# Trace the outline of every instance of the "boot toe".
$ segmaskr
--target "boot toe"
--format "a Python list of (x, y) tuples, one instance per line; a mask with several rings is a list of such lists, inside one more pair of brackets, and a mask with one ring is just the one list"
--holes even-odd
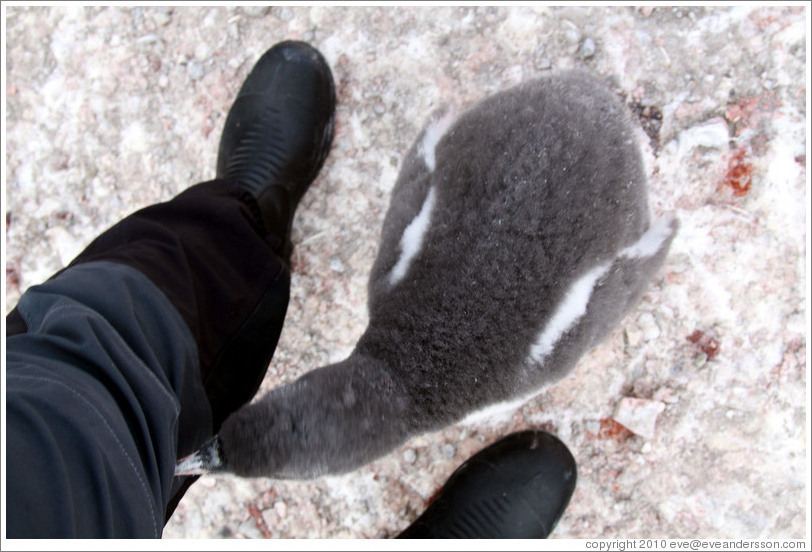
[(511, 434), (476, 454), (455, 471), (426, 510), (399, 538), (546, 538), (552, 531), (565, 510), (574, 491), (577, 477), (576, 462), (564, 443), (549, 433), (538, 431), (527, 431)]
[(335, 106), (335, 91), (333, 78), (328, 64), (317, 50), (303, 42), (287, 41), (275, 45), (260, 58), (246, 79), (227, 117), (220, 143), (217, 166), (217, 178), (235, 179), (257, 199), (270, 186), (282, 185), (295, 205), (317, 175), (326, 158), (332, 141)]

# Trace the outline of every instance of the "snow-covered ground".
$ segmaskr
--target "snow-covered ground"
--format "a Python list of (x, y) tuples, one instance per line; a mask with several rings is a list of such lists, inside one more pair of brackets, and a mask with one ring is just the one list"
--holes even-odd
[(579, 464), (578, 488), (554, 538), (724, 537), (808, 538), (809, 471), (808, 314), (808, 7), (762, 7), (748, 4), (734, 7), (430, 7), (7, 7), (6, 108), (6, 309), (13, 308), (22, 292), (63, 266), (101, 231), (139, 207), (169, 198), (195, 182), (213, 178), (220, 127), (242, 80), (263, 51), (283, 38), (307, 39), (330, 61), (338, 86), (337, 132), (333, 151), (296, 217), (292, 300), (280, 344), (263, 386), (264, 391), (348, 354), (365, 326), (365, 288), (388, 198), (405, 152), (432, 111), (445, 103), (463, 107), (497, 90), (557, 69), (582, 65), (611, 79), (618, 93), (640, 120), (653, 213), (675, 212), (682, 224), (668, 259), (638, 308), (564, 380), (505, 416), (415, 438), (396, 451), (352, 474), (301, 483), (205, 476), (188, 494), (165, 529), (164, 537), (390, 537), (406, 527), (459, 463), (500, 436), (529, 426), (551, 429), (570, 446)]

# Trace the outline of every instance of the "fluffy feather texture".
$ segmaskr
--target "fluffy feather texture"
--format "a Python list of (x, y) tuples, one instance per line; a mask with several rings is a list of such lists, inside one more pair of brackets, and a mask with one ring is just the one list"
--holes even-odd
[(455, 119), (435, 119), (408, 153), (393, 191), (369, 285), (369, 325), (349, 359), (311, 372), (238, 411), (224, 423), (220, 435), (227, 470), (240, 475), (303, 478), (352, 470), (391, 450), (412, 436), (447, 426), (487, 406), (528, 396), (565, 375), (585, 352), (606, 336), (636, 302), (664, 258), (678, 226), (675, 218), (665, 218), (650, 230), (646, 184), (639, 152), (623, 105), (596, 79), (577, 70), (527, 83), (488, 98)]

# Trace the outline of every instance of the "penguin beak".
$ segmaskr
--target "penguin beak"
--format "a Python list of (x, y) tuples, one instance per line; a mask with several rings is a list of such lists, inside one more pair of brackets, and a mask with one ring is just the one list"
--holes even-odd
[(196, 452), (177, 461), (175, 468), (175, 476), (185, 476), (200, 475), (224, 471), (225, 465), (220, 438), (216, 436), (207, 442)]

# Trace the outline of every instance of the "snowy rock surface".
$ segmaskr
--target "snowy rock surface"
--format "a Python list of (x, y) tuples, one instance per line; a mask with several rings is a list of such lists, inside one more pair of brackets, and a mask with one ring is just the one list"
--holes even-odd
[[(260, 55), (275, 42), (288, 38), (309, 40), (323, 52), (333, 68), (338, 87), (337, 130), (333, 152), (297, 214), (291, 302), (283, 335), (261, 393), (348, 354), (366, 324), (365, 287), (390, 193), (403, 156), (428, 116), (442, 104), (463, 107), (524, 79), (580, 65), (605, 76), (639, 122), (654, 214), (675, 211), (682, 225), (666, 263), (637, 308), (603, 344), (585, 357), (571, 375), (506, 417), (489, 424), (459, 426), (411, 440), (400, 449), (352, 474), (302, 482), (203, 477), (190, 491), (165, 529), (164, 537), (391, 537), (407, 526), (459, 464), (503, 434), (530, 427), (548, 428), (569, 444), (580, 466), (577, 492), (553, 536), (567, 538), (667, 537), (802, 538), (805, 534), (809, 477), (807, 377), (808, 277), (807, 93), (808, 7), (766, 7), (748, 4), (732, 7), (170, 7), (4, 7), (7, 16), (6, 99), (6, 310), (13, 308), (22, 292), (58, 270), (103, 230), (139, 207), (164, 200), (213, 175), (220, 129), (241, 82)], [(610, 419), (625, 396), (661, 404), (655, 431), (644, 438), (612, 430), (592, 431)]]

